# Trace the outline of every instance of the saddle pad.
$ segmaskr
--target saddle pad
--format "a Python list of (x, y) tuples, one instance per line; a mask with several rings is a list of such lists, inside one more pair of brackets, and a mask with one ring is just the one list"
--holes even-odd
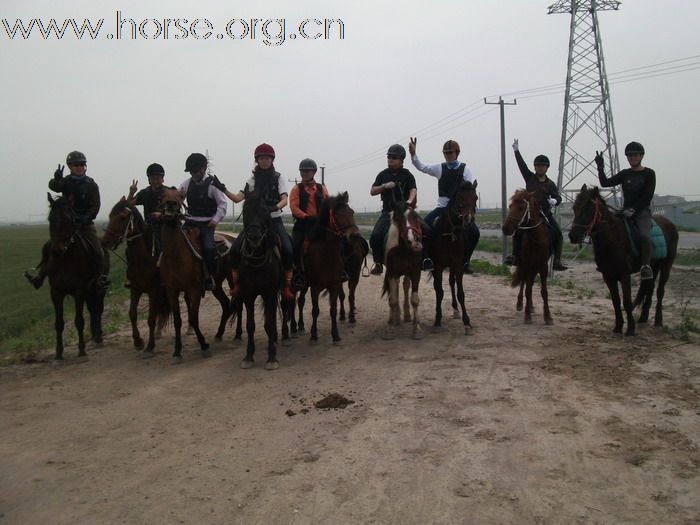
[[(667, 246), (665, 238), (661, 229), (652, 217), (651, 223), (652, 259), (664, 259), (667, 255)], [(625, 219), (624, 221), (629, 240), (632, 248), (632, 253), (634, 257), (639, 257), (639, 252), (637, 240), (633, 234), (632, 228), (629, 220)]]

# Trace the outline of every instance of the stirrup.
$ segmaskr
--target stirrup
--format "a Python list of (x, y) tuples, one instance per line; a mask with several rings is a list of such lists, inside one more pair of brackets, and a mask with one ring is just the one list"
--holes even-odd
[(434, 269), (434, 264), (431, 258), (427, 257), (423, 259), (422, 266), (422, 271), (429, 271)]
[(512, 266), (515, 265), (514, 257), (511, 255), (507, 255), (503, 262), (504, 265)]
[(653, 272), (652, 268), (648, 265), (643, 265), (640, 270), (640, 279), (643, 280), (648, 280), (653, 279)]

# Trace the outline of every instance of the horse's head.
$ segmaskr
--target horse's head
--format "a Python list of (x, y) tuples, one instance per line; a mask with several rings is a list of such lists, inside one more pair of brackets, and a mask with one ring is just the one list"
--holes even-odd
[(403, 241), (412, 252), (418, 253), (422, 251), (422, 238), (420, 220), (416, 212), (405, 202), (398, 202), (395, 207), (392, 215), (392, 219), (398, 230), (400, 240)]
[(476, 179), (473, 183), (469, 181), (462, 181), (456, 189), (454, 196), (450, 200), (450, 212), (457, 217), (465, 226), (470, 224), (474, 220), (478, 196), (476, 191), (477, 185)]
[(244, 230), (246, 241), (251, 248), (256, 248), (260, 246), (266, 238), (268, 232), (271, 228), (271, 219), (270, 212), (260, 194), (256, 191), (246, 191), (242, 214), (243, 216)]
[(334, 234), (340, 237), (344, 236), (347, 237), (360, 233), (354, 219), (354, 211), (348, 204), (349, 199), (347, 191), (331, 197), (325, 202), (328, 209), (328, 229)]
[(601, 221), (605, 205), (600, 195), (598, 186), (589, 188), (584, 184), (576, 198), (573, 205), (573, 212), (574, 216), (569, 236), (570, 242), (578, 244), (582, 243), (585, 236), (590, 234), (595, 226)]
[(502, 232), (506, 235), (511, 235), (520, 227), (528, 224), (531, 219), (539, 216), (540, 212), (540, 208), (534, 193), (528, 191), (524, 189), (518, 189), (511, 198), (507, 216), (502, 226)]
[(164, 189), (163, 196), (161, 202), (162, 216), (162, 220), (167, 223), (171, 223), (177, 221), (181, 218), (181, 209), (184, 201), (184, 197), (180, 191), (177, 188), (172, 187)]
[(64, 197), (60, 197), (53, 199), (50, 194), (47, 194), (50, 207), (49, 218), (50, 239), (51, 251), (58, 253), (64, 253), (72, 242), (72, 238), (76, 230), (76, 216), (68, 200)]
[(109, 217), (109, 221), (101, 240), (103, 246), (109, 249), (114, 249), (127, 237), (129, 229), (133, 227), (134, 215), (134, 206), (123, 196), (114, 206), (110, 212)]

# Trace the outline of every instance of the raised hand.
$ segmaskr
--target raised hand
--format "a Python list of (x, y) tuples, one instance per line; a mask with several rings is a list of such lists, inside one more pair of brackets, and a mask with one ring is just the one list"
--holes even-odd
[(519, 141), (516, 137), (512, 145), (514, 151), (519, 151)]
[(54, 178), (55, 180), (59, 180), (63, 178), (64, 166), (61, 166), (60, 163), (59, 163), (57, 168), (54, 173)]
[(601, 152), (596, 151), (595, 162), (598, 168), (602, 170), (603, 168), (604, 170), (604, 159)]
[(416, 152), (417, 136), (416, 138), (412, 137), (410, 137), (409, 148), (409, 155), (414, 156)]

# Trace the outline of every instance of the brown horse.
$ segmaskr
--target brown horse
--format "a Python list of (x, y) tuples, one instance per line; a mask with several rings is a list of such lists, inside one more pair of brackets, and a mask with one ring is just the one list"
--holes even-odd
[(306, 292), (310, 287), (312, 304), (312, 324), (310, 341), (314, 342), (318, 340), (317, 321), (320, 312), (319, 303), (319, 295), (324, 290), (328, 290), (331, 319), (331, 333), (334, 344), (340, 342), (337, 321), (337, 300), (342, 287), (341, 281), (344, 264), (342, 253), (344, 241), (359, 233), (354, 220), (354, 212), (348, 203), (348, 193), (345, 192), (329, 198), (324, 202), (319, 214), (319, 219), (316, 229), (309, 240), (308, 247), (303, 257), (307, 286), (300, 290), (298, 299), (299, 325), (303, 331), (303, 310)]
[(663, 216), (655, 215), (654, 219), (662, 230), (667, 246), (667, 256), (661, 259), (652, 259), (651, 263), (654, 278), (641, 283), (636, 299), (633, 304), (631, 297), (631, 274), (640, 271), (640, 261), (632, 256), (632, 249), (623, 219), (617, 216), (607, 205), (601, 197), (597, 187), (588, 188), (584, 184), (574, 203), (574, 218), (569, 237), (572, 243), (582, 243), (586, 235), (590, 236), (593, 245), (595, 261), (610, 292), (615, 314), (614, 332), (621, 333), (624, 323), (620, 302), (618, 281), (621, 285), (623, 295), (622, 302), (627, 318), (627, 326), (626, 335), (635, 335), (635, 323), (632, 312), (634, 306), (643, 305), (638, 322), (643, 323), (647, 322), (655, 283), (658, 275), (657, 299), (654, 326), (661, 327), (663, 323), (662, 303), (671, 268), (676, 254), (678, 242), (678, 232), (674, 224)]
[(532, 291), (535, 278), (539, 274), (541, 286), (541, 294), (544, 304), (543, 311), (545, 324), (549, 325), (553, 324), (548, 302), (547, 280), (549, 268), (548, 263), (551, 253), (551, 237), (546, 219), (541, 212), (539, 201), (534, 192), (529, 192), (523, 189), (518, 189), (511, 198), (508, 210), (508, 214), (502, 226), (503, 235), (512, 235), (518, 233), (523, 236), (518, 257), (519, 263), (512, 277), (512, 287), (520, 286), (517, 301), (517, 311), (522, 310), (523, 302), (523, 287), (525, 287), (525, 305), (524, 320), (525, 324), (531, 324), (533, 308)]
[(185, 295), (187, 304), (189, 325), (195, 333), (204, 357), (209, 357), (209, 346), (199, 327), (199, 309), (202, 296), (204, 275), (203, 262), (193, 251), (183, 230), (183, 217), (181, 213), (183, 198), (178, 189), (168, 187), (164, 192), (162, 203), (163, 211), (162, 215), (161, 244), (162, 250), (160, 266), (160, 280), (165, 289), (173, 316), (175, 331), (175, 343), (173, 357), (173, 363), (179, 363), (182, 359), (182, 347), (181, 330), (182, 322), (180, 311), (179, 296), (182, 291)]
[(247, 350), (240, 367), (246, 369), (254, 366), (255, 301), (258, 296), (262, 297), (264, 309), (264, 325), (268, 340), (268, 358), (265, 366), (266, 370), (275, 370), (280, 366), (276, 356), (278, 335), (276, 319), (283, 274), (277, 236), (275, 236), (269, 210), (256, 191), (246, 193), (243, 211), (244, 230), (242, 234), (241, 255), (239, 270), (240, 295), (232, 304), (234, 318), (240, 319), (242, 302), (246, 309)]
[(434, 268), (432, 272), (433, 282), (436, 298), (436, 313), (433, 330), (438, 331), (442, 329), (442, 301), (444, 294), (442, 282), (444, 268), (449, 268), (449, 280), (452, 297), (452, 307), (456, 317), (460, 315), (457, 309), (458, 303), (461, 310), (461, 318), (464, 325), (465, 334), (469, 334), (471, 330), (470, 319), (466, 309), (463, 282), (464, 229), (474, 220), (477, 200), (477, 182), (464, 181), (456, 189), (443, 215), (435, 221), (432, 235), (433, 241), (431, 245), (430, 254), (434, 264)]
[[(344, 267), (348, 277), (348, 314), (347, 318), (349, 323), (355, 323), (356, 319), (355, 296), (363, 265), (367, 268), (366, 259), (369, 251), (369, 247), (366, 241), (357, 233), (348, 237), (344, 245), (343, 252), (343, 257)], [(346, 317), (345, 304), (345, 293), (342, 284), (339, 293), (339, 300), (340, 304), (339, 313), (339, 320), (344, 321)], [(368, 269), (366, 275), (370, 275)]]
[[(76, 225), (76, 217), (71, 205), (65, 197), (54, 199), (48, 194), (50, 209), (49, 218), (50, 240), (47, 246), (52, 253), (53, 260), (48, 273), (51, 297), (54, 308), (56, 337), (55, 360), (62, 360), (64, 347), (62, 338), (64, 327), (63, 305), (66, 294), (73, 296), (75, 304), (75, 325), (78, 335), (79, 357), (86, 357), (85, 345), (83, 308), (86, 304), (90, 317), (91, 339), (98, 344), (102, 342), (102, 332), (101, 317), (103, 313), (105, 290), (98, 286), (96, 270), (91, 260), (94, 256), (90, 251), (86, 242), (81, 236)], [(105, 253), (105, 263), (109, 259)]]
[(149, 329), (148, 343), (145, 349), (146, 356), (152, 356), (155, 345), (156, 325), (159, 331), (165, 326), (170, 314), (170, 305), (164, 289), (160, 284), (157, 263), (157, 258), (153, 249), (153, 241), (148, 239), (153, 235), (151, 229), (145, 222), (137, 208), (123, 197), (114, 206), (110, 212), (108, 225), (102, 237), (102, 245), (114, 252), (121, 242), (126, 242), (126, 272), (130, 285), (130, 301), (129, 314), (132, 330), (132, 337), (135, 348), (140, 349), (145, 345), (138, 329), (138, 305), (142, 295), (147, 294), (149, 301), (148, 325)]
[[(384, 279), (382, 296), (388, 294), (390, 310), (390, 315), (387, 327), (383, 337), (389, 339), (394, 337), (395, 327), (401, 323), (399, 284), (400, 279), (403, 275), (404, 305), (404, 321), (413, 323), (412, 338), (417, 339), (422, 338), (422, 329), (419, 323), (418, 316), (419, 297), (418, 292), (420, 280), (422, 260), (422, 245), (420, 220), (416, 212), (405, 203), (397, 203), (392, 215), (392, 221), (387, 237), (385, 253), (385, 261), (386, 271)], [(412, 317), (409, 308), (409, 288), (411, 289), (410, 301), (413, 311)]]

